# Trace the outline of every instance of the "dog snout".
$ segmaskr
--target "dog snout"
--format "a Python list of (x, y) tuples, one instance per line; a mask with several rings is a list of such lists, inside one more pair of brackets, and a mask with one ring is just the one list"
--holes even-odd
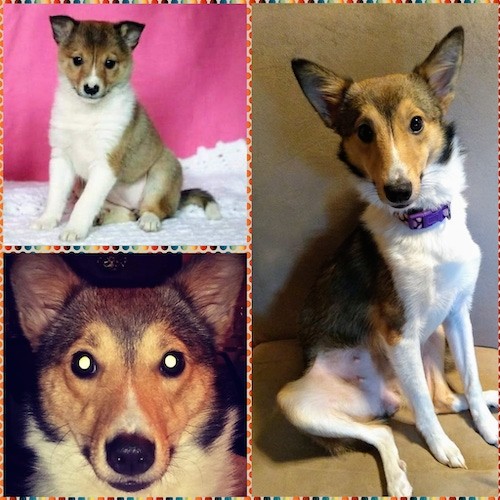
[(398, 205), (405, 205), (410, 200), (413, 191), (411, 182), (407, 181), (393, 183), (384, 185), (384, 192), (387, 199), (391, 204)]
[(131, 476), (139, 475), (150, 469), (154, 462), (155, 458), (155, 447), (154, 443), (139, 435), (133, 434), (122, 434), (117, 436), (111, 441), (106, 444), (106, 458), (109, 465), (114, 471), (120, 474)]
[(86, 84), (85, 84), (83, 88), (84, 91), (87, 95), (92, 97), (98, 93), (100, 89), (99, 85), (95, 84), (95, 85), (91, 87), (90, 85)]

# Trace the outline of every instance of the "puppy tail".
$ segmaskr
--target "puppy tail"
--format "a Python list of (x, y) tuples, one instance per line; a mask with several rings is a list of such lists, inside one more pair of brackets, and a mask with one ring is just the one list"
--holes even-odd
[(221, 219), (221, 215), (219, 206), (211, 194), (201, 189), (196, 188), (194, 189), (189, 189), (181, 191), (181, 197), (179, 205), (179, 209), (180, 209), (188, 205), (195, 205), (204, 209), (207, 218), (211, 220), (216, 220)]

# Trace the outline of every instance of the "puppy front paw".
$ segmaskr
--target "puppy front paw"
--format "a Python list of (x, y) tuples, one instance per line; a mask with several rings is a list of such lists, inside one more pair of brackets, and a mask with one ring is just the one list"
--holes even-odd
[(68, 227), (66, 227), (62, 233), (60, 235), (60, 239), (63, 241), (69, 242), (73, 242), (84, 239), (87, 235), (88, 234), (88, 230), (84, 230), (76, 228)]
[(144, 212), (139, 219), (138, 224), (139, 222), (139, 227), (143, 230), (147, 232), (156, 232), (160, 230), (161, 226), (161, 222), (158, 216), (151, 212)]
[(55, 217), (44, 215), (42, 215), (42, 216), (31, 224), (31, 228), (37, 230), (49, 230), (55, 228), (59, 223), (59, 219)]
[(444, 435), (433, 443), (428, 443), (432, 453), (439, 462), (452, 468), (462, 468), (467, 469), (466, 463), (461, 452), (454, 442), (449, 439), (446, 435)]
[(488, 444), (498, 447), (499, 441), (499, 434), (498, 421), (496, 417), (490, 414), (479, 421), (475, 421), (479, 433)]

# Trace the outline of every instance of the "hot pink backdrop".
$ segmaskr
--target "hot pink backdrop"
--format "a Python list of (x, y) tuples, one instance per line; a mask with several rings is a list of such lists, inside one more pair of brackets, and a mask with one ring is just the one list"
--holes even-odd
[(5, 165), (4, 172), (6, 180), (47, 180), (49, 155), (48, 130), (50, 111), (57, 82), (56, 49), (49, 21), (49, 15), (68, 15), (78, 19), (93, 19), (114, 21), (133, 20), (146, 25), (134, 54), (133, 83), (140, 101), (144, 105), (167, 145), (181, 158), (193, 155), (199, 146), (212, 147), (219, 141), (232, 141), (246, 136), (246, 30), (245, 5), (4, 5), (4, 33)]

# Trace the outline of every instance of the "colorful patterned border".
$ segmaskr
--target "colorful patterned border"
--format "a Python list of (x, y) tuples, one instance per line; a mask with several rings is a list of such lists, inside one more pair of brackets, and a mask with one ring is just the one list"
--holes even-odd
[(26, 246), (12, 246), (8, 245), (3, 247), (3, 253), (117, 253), (122, 252), (145, 253), (244, 253), (248, 250), (246, 246), (191, 246), (187, 245), (169, 246), (152, 246), (130, 245), (115, 246), (97, 245), (47, 246), (40, 245)]
[(248, 226), (249, 236), (247, 241), (249, 245), (248, 262), (249, 266), (248, 271), (248, 295), (247, 310), (248, 332), (247, 365), (247, 492), (251, 496), (252, 488), (252, 384), (252, 353), (253, 351), (252, 342), (252, 248), (251, 242), (252, 234), (252, 131), (252, 23), (252, 11), (250, 5), (247, 8), (247, 57), (246, 61), (247, 79), (247, 161), (248, 169), (247, 173), (248, 183), (247, 187), (248, 201)]

